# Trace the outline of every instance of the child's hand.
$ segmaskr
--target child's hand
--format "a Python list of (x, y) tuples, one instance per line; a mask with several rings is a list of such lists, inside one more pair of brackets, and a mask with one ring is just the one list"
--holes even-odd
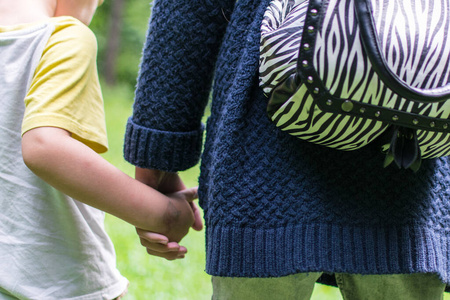
[(198, 231), (202, 230), (203, 226), (202, 220), (199, 208), (192, 201), (197, 198), (197, 188), (187, 189), (180, 178), (177, 173), (170, 173), (154, 170), (136, 168), (136, 179), (166, 194), (170, 199), (164, 219), (167, 229), (158, 233), (152, 232), (137, 228), (137, 232), (142, 245), (147, 248), (147, 252), (152, 255), (162, 257), (171, 260), (179, 258), (183, 258), (188, 249), (179, 245), (178, 242), (187, 234), (190, 227)]
[(166, 235), (165, 236), (172, 242), (179, 242), (188, 232), (190, 228), (194, 226), (196, 222), (195, 213), (192, 201), (198, 198), (197, 189), (196, 187), (169, 194), (167, 196), (170, 200), (163, 218), (164, 226), (167, 229), (159, 233)]
[(137, 228), (136, 229), (137, 233), (140, 238), (141, 245), (145, 247), (150, 255), (152, 255), (164, 258), (168, 260), (172, 260), (177, 259), (184, 258), (187, 249), (175, 242), (169, 242), (167, 237), (163, 235), (153, 232), (147, 231)]
[(185, 247), (179, 245), (178, 243), (188, 232), (190, 227), (198, 231), (203, 228), (200, 212), (197, 206), (193, 203), (191, 201), (197, 198), (197, 188), (192, 188), (168, 195), (171, 200), (170, 201), (167, 208), (167, 212), (164, 217), (166, 227), (167, 231), (159, 233), (147, 231), (138, 228), (136, 229), (142, 245), (147, 248), (147, 252), (152, 255), (161, 257), (172, 260), (184, 257), (187, 250)]

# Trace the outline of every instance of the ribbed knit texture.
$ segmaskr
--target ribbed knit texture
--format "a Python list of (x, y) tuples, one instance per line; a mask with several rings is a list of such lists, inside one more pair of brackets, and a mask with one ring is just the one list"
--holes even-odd
[(382, 168), (383, 157), (376, 142), (358, 151), (342, 152), (298, 140), (277, 129), (268, 119), (265, 112), (267, 101), (257, 83), (259, 52), (259, 26), (268, 0), (238, 0), (232, 13), (233, 1), (156, 0), (149, 35), (145, 48), (136, 96), (135, 111), (127, 127), (125, 151), (126, 160), (141, 166), (174, 171), (191, 167), (197, 162), (202, 128), (200, 122), (215, 67), (213, 97), (201, 165), (200, 188), (200, 203), (205, 213), (207, 249), (206, 272), (219, 276), (268, 277), (315, 271), (373, 274), (434, 272), (449, 284), (450, 180), (448, 172), (450, 166), (447, 158), (424, 161), (417, 174), (394, 167)]

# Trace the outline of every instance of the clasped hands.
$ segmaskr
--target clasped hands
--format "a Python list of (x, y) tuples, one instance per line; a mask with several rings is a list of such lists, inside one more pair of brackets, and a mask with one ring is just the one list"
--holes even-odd
[(135, 178), (141, 182), (155, 189), (169, 197), (169, 202), (163, 219), (167, 229), (163, 232), (154, 232), (148, 231), (138, 228), (136, 230), (142, 244), (147, 250), (149, 254), (171, 260), (183, 258), (187, 252), (186, 248), (178, 244), (191, 228), (198, 231), (202, 230), (203, 226), (202, 220), (199, 208), (192, 201), (198, 198), (196, 187), (187, 189), (178, 174), (158, 170), (144, 169), (136, 167)]

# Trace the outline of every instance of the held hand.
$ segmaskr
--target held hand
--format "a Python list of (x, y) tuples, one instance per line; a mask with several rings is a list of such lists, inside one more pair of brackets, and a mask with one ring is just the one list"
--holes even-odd
[(195, 216), (191, 205), (192, 201), (198, 198), (197, 193), (197, 188), (192, 188), (184, 190), (178, 192), (166, 195), (170, 199), (167, 206), (163, 219), (165, 230), (158, 233), (164, 234), (172, 242), (180, 242), (182, 238), (186, 235), (195, 222)]
[[(135, 178), (141, 182), (165, 194), (172, 194), (176, 196), (176, 193), (181, 191), (186, 190), (186, 188), (183, 182), (177, 173), (164, 172), (159, 170), (149, 169), (145, 169), (136, 167), (135, 174)], [(203, 229), (203, 225), (202, 220), (198, 206), (191, 201), (197, 199), (196, 192), (194, 198), (190, 198), (187, 200), (190, 204), (192, 210), (194, 214), (194, 222), (192, 226), (193, 229), (199, 231)]]
[(181, 246), (177, 243), (188, 233), (190, 226), (195, 230), (201, 230), (203, 226), (201, 219), (200, 212), (198, 208), (192, 201), (197, 198), (197, 188), (192, 188), (167, 195), (170, 199), (164, 218), (165, 227), (167, 230), (161, 233), (152, 232), (137, 228), (137, 233), (143, 246), (147, 248), (147, 252), (152, 255), (165, 258), (169, 260), (180, 258), (184, 258), (187, 248)]
[(145, 247), (150, 255), (164, 258), (168, 260), (172, 260), (184, 258), (187, 251), (187, 249), (175, 242), (170, 242), (166, 236), (156, 233), (147, 231), (137, 228), (136, 229), (137, 233), (140, 239), (141, 245)]
[[(165, 258), (169, 260), (183, 258), (188, 249), (177, 244), (187, 233), (190, 227), (198, 231), (202, 230), (203, 226), (199, 208), (192, 201), (197, 198), (196, 188), (186, 190), (185, 186), (178, 174), (165, 172), (157, 170), (153, 170), (136, 168), (136, 179), (156, 189), (170, 197), (171, 201), (168, 207), (168, 213), (172, 212), (170, 217), (165, 220), (173, 220), (174, 215), (173, 212), (177, 215), (177, 210), (184, 213), (177, 216), (179, 223), (175, 221), (176, 226), (171, 228), (168, 232), (161, 233), (151, 232), (137, 228), (137, 232), (142, 245), (147, 248), (147, 252), (152, 255)], [(191, 210), (187, 210), (186, 202)], [(186, 221), (188, 223), (180, 224)]]

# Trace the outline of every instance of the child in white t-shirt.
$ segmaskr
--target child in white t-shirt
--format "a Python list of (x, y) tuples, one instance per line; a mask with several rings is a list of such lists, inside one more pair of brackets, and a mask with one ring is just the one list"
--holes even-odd
[(96, 64), (97, 45), (95, 37), (88, 27), (100, 0), (0, 0), (0, 219), (0, 299), (115, 299), (124, 293), (129, 282), (116, 269), (114, 248), (103, 226), (104, 211), (114, 215), (145, 231), (160, 232), (161, 250), (167, 259), (183, 258), (187, 250), (177, 244), (192, 227), (199, 230), (202, 226), (197, 207), (191, 203), (197, 196), (196, 189), (187, 189), (168, 195), (164, 195), (128, 176), (107, 162), (98, 154), (107, 151), (107, 144), (103, 105)]

